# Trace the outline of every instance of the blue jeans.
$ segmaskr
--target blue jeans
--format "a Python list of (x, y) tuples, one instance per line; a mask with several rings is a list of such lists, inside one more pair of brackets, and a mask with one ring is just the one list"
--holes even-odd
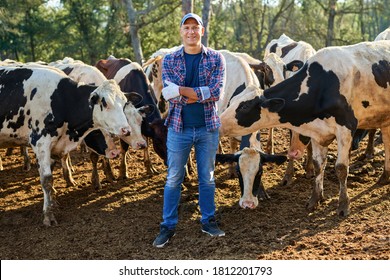
[(168, 132), (167, 140), (168, 166), (168, 171), (167, 180), (164, 189), (163, 222), (160, 224), (171, 229), (175, 228), (178, 221), (178, 209), (181, 192), (181, 185), (184, 179), (185, 173), (185, 168), (192, 146), (194, 146), (197, 165), (199, 189), (199, 203), (201, 214), (201, 222), (204, 223), (208, 222), (208, 219), (214, 216), (215, 212), (215, 200), (214, 202), (215, 186), (214, 172), (215, 166), (215, 156), (217, 151), (219, 139), (219, 133), (218, 129), (214, 131), (208, 132), (205, 127), (198, 128), (184, 128), (180, 134), (169, 127)]

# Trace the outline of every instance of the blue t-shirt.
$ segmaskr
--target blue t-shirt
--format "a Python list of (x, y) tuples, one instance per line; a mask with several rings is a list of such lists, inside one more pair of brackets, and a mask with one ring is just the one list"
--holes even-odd
[[(201, 127), (206, 125), (205, 119), (205, 115), (204, 106), (202, 103), (194, 103), (183, 106), (182, 113), (183, 127)], [(203, 53), (195, 54), (190, 54), (184, 53), (186, 71), (185, 84), (186, 87), (199, 87), (199, 63)]]

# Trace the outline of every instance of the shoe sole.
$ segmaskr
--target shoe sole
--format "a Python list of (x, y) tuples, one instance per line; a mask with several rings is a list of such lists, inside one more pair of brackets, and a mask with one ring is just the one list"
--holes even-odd
[(169, 244), (170, 239), (175, 236), (175, 234), (164, 243), (163, 244), (157, 245), (154, 243), (153, 244), (154, 247), (159, 248), (163, 248), (168, 242)]
[(225, 236), (225, 233), (222, 234), (214, 235), (202, 229), (201, 231), (204, 233), (208, 234), (209, 236), (216, 237), (220, 237)]

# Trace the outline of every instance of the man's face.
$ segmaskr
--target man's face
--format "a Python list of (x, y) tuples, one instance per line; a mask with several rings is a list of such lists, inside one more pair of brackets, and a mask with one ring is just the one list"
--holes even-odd
[(200, 25), (198, 23), (194, 18), (188, 18), (181, 27), (180, 30), (180, 34), (184, 45), (191, 46), (193, 46), (200, 45), (201, 41), (201, 37), (203, 36), (204, 32), (204, 28)]

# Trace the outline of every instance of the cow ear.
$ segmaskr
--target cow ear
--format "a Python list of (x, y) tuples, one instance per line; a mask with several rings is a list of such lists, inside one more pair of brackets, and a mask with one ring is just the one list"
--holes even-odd
[(144, 118), (148, 115), (149, 115), (154, 112), (154, 110), (155, 106), (151, 104), (149, 104), (144, 106), (143, 106), (138, 109), (138, 110)]
[(267, 108), (269, 111), (274, 113), (278, 112), (283, 108), (285, 104), (285, 100), (281, 98), (273, 98), (269, 99), (266, 99), (261, 103), (261, 107)]
[(268, 154), (261, 152), (260, 153), (261, 160), (260, 162), (260, 166), (263, 163), (272, 162), (270, 163), (275, 163), (279, 165), (283, 163), (287, 160), (287, 157), (284, 155), (276, 155)]
[(221, 163), (225, 163), (238, 162), (239, 158), (241, 154), (216, 154), (216, 162)]
[(303, 61), (299, 60), (295, 60), (291, 62), (290, 61), (287, 65), (286, 63), (286, 69), (289, 71), (295, 72), (302, 68), (304, 64)]
[(135, 92), (128, 92), (130, 93), (125, 93), (125, 95), (128, 101), (129, 101), (135, 106), (137, 106), (143, 99), (143, 97), (139, 94)]

